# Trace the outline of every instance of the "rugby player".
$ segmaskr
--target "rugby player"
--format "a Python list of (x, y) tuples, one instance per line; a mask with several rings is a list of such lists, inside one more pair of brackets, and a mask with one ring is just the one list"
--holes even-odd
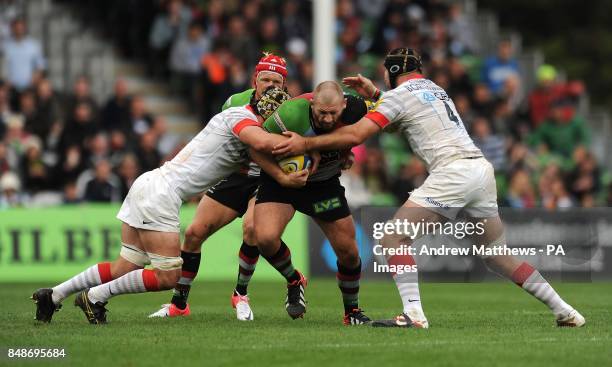
[[(313, 218), (329, 240), (337, 256), (337, 279), (344, 305), (344, 324), (349, 325), (365, 324), (372, 321), (360, 310), (358, 300), (361, 263), (355, 236), (355, 229), (353, 221), (339, 177), (349, 151), (338, 149), (327, 149), (319, 152), (321, 156), (317, 171), (309, 177), (306, 185), (300, 189), (282, 187), (264, 171), (261, 175), (259, 188), (257, 192), (254, 217), (256, 242), (263, 257), (286, 278), (288, 290), (285, 307), (291, 318), (303, 317), (306, 310), (306, 302), (303, 294), (308, 280), (292, 266), (290, 250), (280, 239), (286, 226), (292, 218), (296, 210)], [(337, 83), (329, 81), (319, 84), (313, 92), (292, 99), (284, 103), (262, 126), (268, 131), (279, 134), (284, 131), (292, 131), (299, 135), (312, 136), (328, 133), (338, 128), (355, 123), (367, 113), (366, 100), (352, 96), (345, 96)], [(268, 160), (265, 164), (274, 164)]]
[[(400, 131), (408, 140), (412, 149), (426, 164), (429, 174), (422, 186), (414, 190), (394, 218), (414, 222), (422, 221), (436, 223), (455, 218), (459, 210), (463, 209), (474, 220), (482, 220), (484, 224), (484, 234), (478, 238), (478, 245), (499, 248), (506, 245), (503, 225), (498, 214), (496, 186), (493, 168), (470, 138), (452, 101), (444, 90), (423, 76), (421, 58), (413, 49), (399, 48), (390, 52), (384, 60), (385, 82), (389, 90), (380, 97), (376, 107), (357, 123), (340, 128), (331, 133), (314, 137), (304, 137), (291, 132), (284, 133), (291, 138), (276, 147), (275, 154), (288, 155), (300, 154), (310, 150), (341, 149), (360, 144), (368, 138), (383, 129)], [(513, 281), (530, 294), (548, 306), (554, 315), (558, 326), (580, 327), (585, 324), (585, 319), (580, 313), (562, 299), (540, 273), (529, 264), (511, 256), (490, 256), (483, 259), (490, 269)], [(402, 314), (393, 319), (374, 322), (372, 326), (408, 327), (427, 328), (429, 324), (421, 306), (417, 272), (394, 275), (404, 308)], [(370, 80), (361, 76), (345, 78), (344, 83), (354, 88), (361, 94), (378, 98), (381, 93)], [(411, 244), (411, 236), (399, 235), (389, 235), (380, 240), (384, 248), (395, 249), (401, 244)], [(414, 265), (414, 259), (409, 255), (387, 257), (389, 264)]]
[[(123, 223), (121, 236), (122, 248), (116, 262), (95, 265), (56, 287), (37, 290), (32, 297), (36, 304), (36, 320), (50, 322), (54, 312), (59, 309), (62, 300), (71, 294), (81, 291), (76, 297), (75, 305), (81, 308), (89, 322), (93, 324), (106, 323), (106, 304), (111, 297), (121, 294), (150, 292), (171, 289), (179, 278), (183, 261), (180, 256), (179, 211), (183, 202), (211, 187), (222, 178), (237, 170), (248, 158), (248, 149), (269, 151), (285, 137), (265, 132), (261, 127), (261, 123), (290, 96), (278, 88), (267, 89), (259, 101), (253, 106), (230, 108), (214, 116), (203, 130), (195, 137), (172, 159), (157, 169), (144, 173), (134, 182), (117, 216)], [(308, 174), (307, 169), (294, 174), (285, 175), (278, 165), (272, 164), (270, 174), (284, 185), (299, 187), (304, 185)], [(153, 269), (142, 269), (149, 263)]]
[[(252, 162), (247, 162), (241, 170), (225, 178), (209, 189), (201, 199), (192, 222), (187, 228), (181, 251), (183, 262), (181, 276), (174, 289), (171, 303), (162, 305), (161, 309), (150, 315), (150, 317), (165, 317), (188, 316), (190, 312), (188, 297), (191, 285), (199, 270), (202, 244), (212, 235), (238, 217), (243, 217), (243, 240), (238, 253), (239, 266), (236, 286), (232, 293), (231, 302), (236, 311), (237, 319), (245, 321), (253, 320), (254, 315), (249, 303), (247, 288), (259, 257), (259, 251), (255, 245), (253, 231), (253, 214), (254, 198), (258, 185), (260, 168)], [(272, 87), (285, 88), (287, 71), (285, 59), (266, 52), (255, 67), (251, 89), (230, 96), (222, 106), (222, 110), (232, 107), (244, 106), (259, 100), (266, 89)]]

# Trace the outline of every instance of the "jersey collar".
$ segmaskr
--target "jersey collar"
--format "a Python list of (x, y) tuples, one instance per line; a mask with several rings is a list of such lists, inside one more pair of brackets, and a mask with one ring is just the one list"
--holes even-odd
[(415, 74), (408, 75), (406, 80), (417, 79), (423, 79), (424, 77), (423, 75), (418, 73), (413, 73)]

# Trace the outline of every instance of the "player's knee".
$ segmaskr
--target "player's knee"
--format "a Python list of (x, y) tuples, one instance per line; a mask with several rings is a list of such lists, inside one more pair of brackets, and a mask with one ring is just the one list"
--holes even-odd
[(243, 241), (248, 244), (253, 245), (257, 244), (256, 243), (256, 238), (254, 225), (252, 221), (246, 221), (246, 219), (243, 223)]
[(275, 233), (268, 231), (255, 231), (255, 241), (258, 247), (263, 248), (273, 247), (280, 242), (280, 237)]
[(360, 258), (358, 250), (356, 245), (336, 250), (338, 261), (339, 263), (347, 267), (353, 268), (357, 266), (360, 262)]
[(186, 229), (185, 235), (184, 250), (188, 251), (193, 252), (200, 249), (203, 243), (210, 235), (214, 229), (212, 224), (204, 223), (206, 224), (192, 224)]
[(180, 277), (180, 270), (170, 270), (154, 269), (158, 282), (159, 290), (166, 290), (174, 288)]

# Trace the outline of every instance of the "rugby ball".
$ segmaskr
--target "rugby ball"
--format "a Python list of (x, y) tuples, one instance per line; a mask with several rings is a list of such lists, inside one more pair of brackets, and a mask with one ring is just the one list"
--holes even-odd
[(301, 170), (310, 168), (312, 164), (312, 160), (310, 156), (306, 155), (300, 155), (296, 156), (285, 158), (277, 162), (279, 165), (283, 171), (283, 172), (288, 173), (296, 172)]

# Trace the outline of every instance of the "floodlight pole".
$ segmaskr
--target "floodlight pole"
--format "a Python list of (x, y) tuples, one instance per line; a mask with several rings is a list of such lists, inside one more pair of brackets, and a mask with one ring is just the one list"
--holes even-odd
[(335, 18), (336, 14), (336, 0), (313, 0), (313, 10), (314, 40), (313, 44), (314, 70), (313, 89), (319, 83), (326, 80), (336, 80), (336, 67), (335, 63), (336, 43)]

